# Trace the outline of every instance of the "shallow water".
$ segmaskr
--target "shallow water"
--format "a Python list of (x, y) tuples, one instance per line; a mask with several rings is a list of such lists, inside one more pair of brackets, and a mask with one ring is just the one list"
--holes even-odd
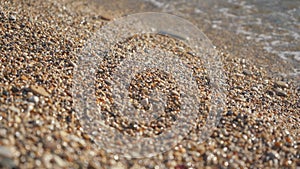
[(265, 68), (273, 75), (281, 78), (294, 80), (298, 84), (300, 84), (300, 1), (298, 0), (240, 0), (209, 0), (211, 1), (200, 0), (125, 0), (114, 2), (107, 0), (90, 0), (85, 2), (86, 5), (92, 7), (93, 12), (98, 12), (102, 14), (104, 10), (115, 17), (120, 17), (123, 15), (141, 12), (147, 12), (151, 11), (160, 12), (165, 12), (177, 15), (187, 19), (199, 27), (212, 41), (215, 46), (222, 48), (226, 51), (239, 57), (252, 59), (253, 63)]
[(286, 62), (293, 69), (285, 73), (289, 76), (297, 75), (300, 76), (300, 1), (296, 0), (286, 0), (282, 1), (278, 0), (267, 0), (259, 1), (249, 0), (245, 1), (241, 0), (228, 0), (224, 1), (214, 0), (208, 2), (203, 0), (186, 1), (182, 0), (170, 1), (146, 0), (144, 1), (149, 1), (166, 12), (174, 12), (187, 18), (193, 19), (191, 17), (200, 17), (208, 15), (210, 20), (206, 21), (210, 23), (213, 29), (227, 29), (236, 34), (240, 34), (246, 37), (247, 40), (253, 40), (262, 44), (264, 50), (271, 54), (275, 55)]

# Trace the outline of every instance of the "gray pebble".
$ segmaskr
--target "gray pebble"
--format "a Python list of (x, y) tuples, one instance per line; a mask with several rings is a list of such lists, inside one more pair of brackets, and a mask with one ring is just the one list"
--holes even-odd
[(16, 16), (15, 15), (11, 15), (10, 14), (9, 19), (15, 21), (16, 20)]
[(39, 101), (39, 97), (37, 96), (31, 96), (29, 99), (29, 101), (35, 103), (36, 105)]
[(7, 147), (3, 146), (0, 146), (0, 157), (8, 158), (12, 158), (12, 154), (11, 150)]
[(251, 75), (252, 73), (252, 72), (246, 69), (244, 71), (243, 69), (243, 74), (247, 75)]
[(286, 97), (287, 95), (287, 93), (281, 89), (279, 88), (275, 88), (274, 90), (277, 95), (280, 96)]

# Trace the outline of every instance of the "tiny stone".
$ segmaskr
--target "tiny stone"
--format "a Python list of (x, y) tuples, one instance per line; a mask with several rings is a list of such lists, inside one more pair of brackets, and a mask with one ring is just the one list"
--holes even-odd
[(16, 16), (14, 15), (10, 15), (9, 19), (15, 21), (16, 20)]
[(17, 166), (14, 161), (10, 158), (0, 158), (0, 164), (1, 168), (4, 167), (2, 168), (14, 169), (12, 168), (17, 168)]
[(107, 79), (104, 80), (107, 85), (110, 86), (112, 85), (112, 81)]
[(187, 169), (189, 168), (185, 165), (182, 164), (180, 165), (175, 166), (175, 169)]
[(228, 110), (228, 113), (227, 111), (226, 116), (230, 116), (233, 115), (233, 114), (232, 110)]
[(23, 80), (28, 80), (28, 78), (24, 75), (23, 74), (20, 78)]
[(69, 60), (70, 64), (74, 67), (77, 67), (77, 64), (70, 60), (70, 62)]
[(58, 156), (56, 155), (54, 155), (53, 158), (60, 168), (61, 167), (65, 167), (67, 164), (67, 162), (66, 162)]
[(13, 154), (10, 149), (10, 148), (4, 146), (0, 146), (0, 157), (10, 158), (14, 157), (11, 155)]
[(15, 93), (19, 92), (19, 89), (17, 87), (13, 86), (11, 90), (14, 94)]
[(21, 121), (22, 121), (20, 117), (16, 116), (15, 117), (15, 122), (17, 123), (21, 123)]
[(274, 89), (274, 90), (278, 96), (281, 96), (286, 97), (287, 95), (287, 93), (281, 89), (277, 88)]
[(142, 100), (141, 103), (144, 108), (147, 109), (149, 108), (149, 103), (148, 98), (146, 98)]
[(282, 81), (279, 81), (275, 82), (275, 85), (283, 88), (288, 88), (289, 86), (286, 82)]
[(180, 95), (177, 91), (173, 90), (172, 89), (171, 93), (177, 96), (181, 96)]
[(243, 74), (247, 75), (251, 75), (252, 74), (251, 71), (245, 69), (244, 71), (243, 69)]
[(252, 87), (252, 89), (251, 87), (252, 91), (260, 92), (259, 91), (257, 87)]
[(29, 98), (29, 101), (35, 103), (36, 105), (39, 101), (39, 97), (35, 96), (33, 96)]
[(36, 94), (42, 95), (43, 96), (48, 97), (51, 95), (43, 88), (44, 87), (31, 85), (30, 88), (32, 91), (33, 92)]
[(20, 110), (17, 108), (13, 106), (10, 106), (9, 109), (10, 110), (16, 113), (20, 113)]
[(2, 94), (6, 96), (9, 96), (9, 92), (5, 90), (3, 90)]
[(34, 104), (33, 103), (29, 103), (26, 111), (28, 112), (26, 113), (30, 113), (32, 109), (33, 111), (34, 108)]
[(246, 62), (245, 58), (244, 60), (243, 58), (241, 61), (242, 64), (245, 64)]
[(4, 137), (2, 138), (6, 137), (7, 131), (6, 129), (2, 128), (0, 130), (0, 137)]
[(275, 95), (274, 94), (274, 92), (270, 90), (269, 89), (266, 93), (271, 96)]

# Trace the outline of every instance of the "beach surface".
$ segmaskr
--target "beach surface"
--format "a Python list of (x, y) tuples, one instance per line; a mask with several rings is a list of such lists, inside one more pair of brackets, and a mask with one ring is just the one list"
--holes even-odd
[[(74, 70), (78, 65), (78, 55), (84, 47), (86, 42), (102, 27), (115, 19), (132, 13), (149, 11), (158, 12), (162, 11), (154, 1), (127, 1), (115, 2), (101, 1), (55, 0), (41, 1), (29, 0), (25, 1), (9, 0), (1, 0), (0, 5), (0, 168), (111, 168), (115, 169), (128, 168), (136, 169), (147, 168), (172, 168), (177, 169), (200, 168), (300, 168), (300, 97), (299, 78), (298, 74), (291, 76), (283, 76), (291, 72), (291, 68), (297, 68), (297, 61), (294, 65), (284, 64), (280, 58), (274, 57), (264, 49), (264, 45), (227, 29), (212, 29), (214, 23), (206, 22), (214, 19), (207, 15), (201, 15), (200, 11), (191, 19), (183, 16), (199, 27), (211, 41), (215, 47), (223, 63), (223, 67), (226, 77), (226, 105), (221, 115), (219, 123), (211, 129), (212, 133), (205, 142), (197, 143), (199, 128), (193, 128), (187, 137), (168, 151), (156, 155), (150, 158), (134, 159), (124, 158), (121, 154), (108, 153), (96, 144), (90, 133), (82, 127), (81, 120), (73, 105), (72, 87)], [(121, 45), (117, 45), (111, 48), (119, 52), (113, 57), (124, 56), (133, 51), (129, 46), (133, 47), (141, 44), (147, 47), (163, 44), (164, 50), (175, 53), (178, 46), (184, 48), (183, 57), (188, 48), (181, 44), (173, 41), (169, 37), (159, 36), (144, 37), (138, 36)], [(146, 128), (143, 134), (150, 137), (162, 132), (173, 124), (171, 120), (162, 121), (163, 128), (159, 128), (156, 123), (150, 125), (144, 124), (131, 129), (130, 124), (123, 120), (121, 113), (109, 125), (115, 127), (125, 134), (134, 135), (141, 128)], [(110, 98), (110, 93), (104, 89), (109, 88), (108, 73), (99, 73), (99, 83), (107, 83), (98, 92), (99, 101)], [(136, 76), (138, 78), (157, 77), (164, 83), (169, 82), (172, 87), (172, 82), (167, 75), (162, 75), (157, 71), (153, 71), (148, 74)], [(203, 87), (203, 112), (209, 105), (205, 96), (208, 88), (205, 77), (198, 82)], [(109, 73), (113, 66), (108, 62), (99, 67)], [(139, 93), (142, 89), (139, 85), (131, 90)], [(105, 105), (109, 113), (110, 104), (106, 102)], [(295, 45), (294, 50), (299, 52), (299, 46)], [(178, 15), (185, 13), (183, 8)], [(132, 95), (133, 100), (139, 100)], [(108, 113), (109, 119), (112, 114)]]

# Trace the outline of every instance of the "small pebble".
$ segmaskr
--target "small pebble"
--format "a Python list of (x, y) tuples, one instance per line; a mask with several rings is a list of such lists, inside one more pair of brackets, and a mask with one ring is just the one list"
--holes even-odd
[(4, 137), (2, 138), (6, 137), (7, 131), (7, 129), (1, 128), (0, 129), (0, 137)]
[(289, 86), (286, 82), (282, 81), (277, 81), (276, 80), (275, 85), (283, 88), (288, 88)]
[(230, 116), (233, 115), (233, 111), (232, 110), (228, 110), (226, 114), (226, 116)]
[(175, 169), (188, 169), (188, 167), (186, 165), (182, 164), (178, 165), (177, 166), (176, 164)]
[(10, 110), (16, 113), (20, 113), (20, 109), (19, 109), (14, 106), (10, 106), (9, 109)]
[(39, 86), (37, 86), (31, 85), (30, 88), (31, 89), (33, 93), (41, 95), (47, 97), (51, 96), (50, 95), (43, 87)]
[(251, 75), (252, 73), (252, 72), (246, 69), (242, 71), (244, 72), (243, 73), (246, 75)]
[(29, 103), (27, 108), (26, 113), (30, 113), (32, 109), (33, 111), (34, 108), (34, 103)]
[(10, 148), (9, 147), (1, 146), (0, 147), (0, 157), (11, 158), (13, 157), (13, 154)]
[(24, 81), (28, 80), (27, 76), (23, 75), (20, 77), (22, 80), (26, 80)]
[(16, 16), (15, 15), (11, 15), (10, 14), (9, 19), (15, 21), (16, 20)]
[(149, 99), (147, 98), (143, 99), (142, 98), (141, 105), (146, 109), (148, 109), (150, 105), (149, 104)]
[(10, 158), (1, 158), (0, 156), (0, 167), (2, 168), (3, 167), (5, 169), (11, 169), (18, 168), (14, 161)]
[(39, 101), (39, 97), (35, 96), (31, 96), (29, 99), (29, 101), (35, 103), (36, 105)]
[(287, 93), (281, 89), (279, 88), (275, 88), (274, 90), (277, 95), (280, 96), (286, 97), (287, 95)]

